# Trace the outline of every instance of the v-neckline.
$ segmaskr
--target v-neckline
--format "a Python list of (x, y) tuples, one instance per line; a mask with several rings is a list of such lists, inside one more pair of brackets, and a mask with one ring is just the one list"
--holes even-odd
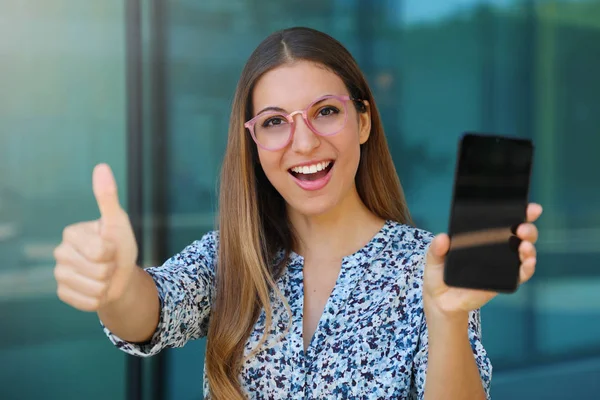
[(302, 339), (303, 349), (305, 353), (308, 349), (313, 339), (322, 320), (326, 310), (327, 306), (334, 294), (334, 291), (339, 282), (342, 275), (343, 269), (343, 262), (341, 259), (337, 268), (338, 270), (334, 281), (329, 294), (328, 294), (326, 299), (320, 312), (309, 341), (305, 347), (305, 342), (307, 335), (305, 328), (305, 323), (307, 322), (305, 313), (306, 309), (306, 300), (307, 296), (306, 291), (306, 277), (304, 273), (306, 269), (303, 269), (302, 274), (302, 294), (303, 292), (302, 301)]
[(394, 223), (388, 220), (366, 245), (354, 253), (342, 258), (341, 268), (332, 291), (327, 300), (314, 332), (306, 350), (304, 346), (304, 331), (303, 327), (304, 317), (304, 282), (303, 275), (304, 257), (292, 251), (290, 255), (289, 267), (293, 270), (299, 270), (300, 277), (297, 282), (302, 286), (298, 290), (300, 297), (298, 306), (301, 318), (299, 319), (300, 347), (303, 356), (310, 362), (319, 351), (329, 333), (329, 326), (345, 304), (356, 284), (367, 270), (370, 263), (387, 245), (389, 241), (388, 233)]

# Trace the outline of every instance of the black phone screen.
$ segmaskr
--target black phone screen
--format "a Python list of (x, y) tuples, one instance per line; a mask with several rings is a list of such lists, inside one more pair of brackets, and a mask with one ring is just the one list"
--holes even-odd
[(451, 244), (446, 260), (444, 276), (445, 282), (450, 286), (507, 292), (512, 292), (517, 289), (519, 273), (518, 239), (514, 235), (514, 229), (525, 220), (529, 191), (533, 152), (533, 145), (531, 140), (481, 134), (467, 133), (461, 139), (456, 169), (449, 232)]

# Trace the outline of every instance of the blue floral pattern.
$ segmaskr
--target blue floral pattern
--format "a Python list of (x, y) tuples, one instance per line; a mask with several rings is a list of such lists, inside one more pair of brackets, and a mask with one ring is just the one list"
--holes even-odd
[[(308, 348), (304, 352), (302, 322), (304, 292), (303, 287), (303, 258), (294, 252), (277, 284), (289, 306), (291, 317), (282, 299), (272, 295), (273, 317), (266, 342), (251, 356), (265, 328), (265, 313), (261, 313), (247, 342), (245, 354), (250, 356), (243, 364), (240, 380), (250, 399), (391, 399), (422, 399), (425, 385), (428, 350), (428, 338), (421, 293), (425, 252), (433, 236), (425, 231), (387, 220), (382, 229), (359, 251), (343, 258), (339, 276)], [(201, 338), (207, 334), (211, 302), (214, 297), (214, 285), (218, 240), (218, 232), (212, 231), (158, 267), (146, 269), (157, 285), (161, 307), (159, 324), (151, 340), (144, 344), (129, 343), (118, 338), (104, 327), (109, 338), (118, 348), (132, 355), (151, 356), (165, 348), (183, 346), (190, 340)], [(492, 368), (481, 341), (480, 315), (478, 310), (470, 314), (469, 335), (474, 355), (488, 399)], [(205, 378), (203, 392), (208, 393), (209, 389)]]

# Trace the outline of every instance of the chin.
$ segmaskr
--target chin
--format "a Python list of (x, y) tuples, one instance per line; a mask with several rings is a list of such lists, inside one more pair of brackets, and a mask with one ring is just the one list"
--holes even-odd
[(335, 205), (332, 201), (324, 199), (309, 199), (304, 202), (300, 202), (288, 203), (289, 210), (293, 212), (306, 217), (316, 216), (320, 216), (326, 214), (333, 209)]

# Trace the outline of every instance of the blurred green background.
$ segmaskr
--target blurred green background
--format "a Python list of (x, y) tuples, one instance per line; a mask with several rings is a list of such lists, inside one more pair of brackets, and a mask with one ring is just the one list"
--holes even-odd
[[(99, 217), (91, 190), (91, 170), (97, 162), (108, 162), (116, 173), (123, 205), (135, 209), (145, 265), (156, 265), (213, 227), (218, 172), (226, 141), (230, 105), (238, 76), (249, 54), (264, 37), (280, 28), (302, 25), (324, 30), (344, 43), (355, 56), (375, 92), (397, 169), (418, 226), (436, 232), (447, 229), (457, 141), (463, 131), (488, 131), (533, 138), (536, 148), (531, 199), (543, 204), (537, 275), (514, 295), (497, 297), (482, 310), (483, 342), (494, 364), (493, 399), (596, 399), (600, 390), (600, 133), (600, 0), (485, 0), (101, 0), (0, 0), (0, 301), (0, 399), (125, 399), (133, 361), (108, 343), (95, 315), (78, 312), (59, 302), (55, 293), (52, 252), (67, 224)], [(144, 361), (143, 399), (200, 399), (204, 341), (196, 341), (183, 348), (164, 352), (162, 357)]]

